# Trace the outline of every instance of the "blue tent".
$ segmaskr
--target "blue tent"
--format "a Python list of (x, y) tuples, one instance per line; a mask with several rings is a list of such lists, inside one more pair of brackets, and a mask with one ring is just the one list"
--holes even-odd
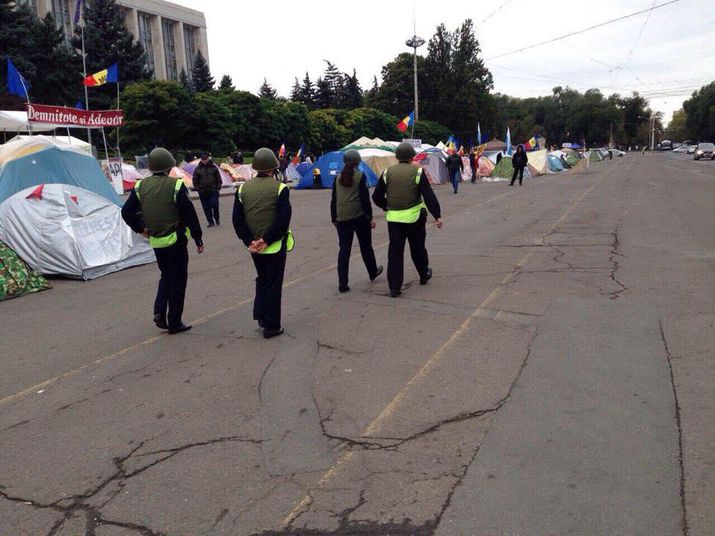
[[(343, 167), (343, 157), (344, 153), (340, 151), (331, 152), (319, 157), (318, 161), (303, 174), (301, 180), (294, 188), (297, 189), (309, 189), (313, 187), (313, 169), (318, 168), (320, 171), (321, 181), (323, 188), (332, 188), (335, 179), (339, 174)], [(374, 187), (377, 183), (378, 178), (374, 171), (363, 162), (357, 168), (365, 174), (367, 181), (368, 187)]]
[(302, 177), (308, 170), (312, 168), (312, 164), (311, 164), (307, 162), (301, 162), (296, 166), (296, 170), (298, 174)]
[(9, 142), (0, 147), (0, 203), (18, 192), (30, 187), (45, 184), (64, 184), (76, 186), (95, 193), (120, 206), (122, 203), (94, 157), (75, 148), (43, 136), (35, 136)]
[(554, 155), (548, 153), (547, 158), (547, 162), (549, 169), (549, 171), (553, 172), (557, 172), (564, 171), (564, 166), (560, 159)]

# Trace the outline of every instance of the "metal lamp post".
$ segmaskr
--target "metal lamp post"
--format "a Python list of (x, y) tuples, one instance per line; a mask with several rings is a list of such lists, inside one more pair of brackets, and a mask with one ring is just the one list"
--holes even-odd
[(409, 47), (413, 49), (413, 60), (414, 82), (414, 110), (415, 114), (411, 132), (411, 137), (414, 138), (414, 125), (418, 119), (419, 114), (418, 103), (418, 90), (417, 67), (417, 59), (416, 52), (419, 47), (425, 44), (425, 40), (423, 38), (416, 36), (416, 28), (415, 30), (415, 35), (404, 43)]

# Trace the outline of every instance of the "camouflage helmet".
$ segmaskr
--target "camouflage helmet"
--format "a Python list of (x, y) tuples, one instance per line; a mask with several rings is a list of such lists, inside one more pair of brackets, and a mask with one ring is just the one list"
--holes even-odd
[(254, 155), (252, 167), (258, 172), (262, 172), (271, 171), (278, 168), (280, 164), (274, 152), (270, 149), (265, 147), (257, 150)]
[(359, 165), (361, 161), (361, 154), (356, 150), (352, 149), (345, 152), (343, 159), (345, 164), (354, 164)]
[(408, 162), (412, 160), (416, 156), (416, 152), (414, 148), (410, 143), (406, 142), (402, 142), (397, 148), (395, 154), (396, 158), (401, 162)]
[(151, 151), (148, 158), (150, 171), (155, 172), (167, 172), (176, 165), (176, 161), (172, 154), (166, 149), (162, 147), (157, 147)]

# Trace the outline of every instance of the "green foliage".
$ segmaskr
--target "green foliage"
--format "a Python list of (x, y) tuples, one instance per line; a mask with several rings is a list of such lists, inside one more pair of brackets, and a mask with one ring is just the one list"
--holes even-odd
[(232, 125), (232, 139), (235, 146), (244, 149), (253, 149), (261, 146), (261, 140), (258, 125), (262, 110), (261, 105), (261, 99), (249, 92), (241, 91), (220, 91), (221, 99), (228, 108), (229, 114), (225, 120)]
[(208, 64), (201, 51), (199, 50), (196, 54), (193, 68), (191, 74), (191, 80), (194, 92), (205, 92), (210, 91), (214, 88), (215, 82), (214, 78), (211, 75)]
[(261, 99), (260, 106), (260, 113), (257, 123), (260, 143), (256, 146), (266, 146), (275, 150), (285, 141), (287, 147), (297, 148), (305, 141), (308, 135), (308, 110), (306, 106), (300, 103), (275, 101), (270, 99)]
[(415, 124), (414, 133), (414, 137), (421, 140), (425, 143), (435, 145), (441, 141), (446, 141), (450, 134), (450, 130), (446, 127), (438, 123), (432, 121), (419, 119)]
[[(382, 83), (379, 87), (375, 78), (373, 89), (369, 91), (368, 105), (399, 117), (405, 117), (414, 107), (414, 62), (413, 55), (409, 53), (402, 53), (381, 69)], [(425, 59), (419, 55), (417, 59), (418, 71), (418, 83), (421, 88), (426, 87)]]
[(689, 134), (694, 139), (698, 141), (710, 141), (715, 140), (715, 82), (711, 82), (692, 94), (690, 99), (686, 100), (682, 106), (686, 114), (686, 126)]
[(235, 91), (235, 89), (231, 76), (227, 75), (224, 75), (221, 80), (218, 89), (221, 91)]
[(665, 138), (674, 141), (682, 141), (691, 138), (687, 124), (687, 115), (684, 109), (681, 109), (674, 112), (673, 116), (669, 125)]
[(259, 89), (259, 97), (270, 100), (277, 100), (278, 96), (277, 91), (269, 84), (265, 78), (264, 79), (263, 83)]
[(221, 94), (217, 92), (201, 92), (194, 96), (191, 109), (192, 113), (190, 130), (192, 146), (198, 147), (216, 154), (227, 154), (235, 148), (232, 139), (233, 129), (231, 123), (227, 120), (230, 115), (230, 110), (223, 100)]
[[(119, 80), (122, 87), (139, 81), (150, 79), (151, 73), (147, 67), (147, 58), (142, 45), (134, 39), (131, 33), (126, 30), (124, 13), (114, 0), (86, 0), (83, 13), (85, 24), (84, 34), (87, 59), (87, 74), (92, 74), (105, 69), (115, 63), (119, 63)], [(108, 109), (113, 107), (117, 93), (116, 84), (107, 84), (89, 89), (90, 109)], [(80, 28), (78, 24), (71, 44), (76, 50), (81, 50)]]
[(185, 147), (188, 141), (193, 139), (195, 133), (191, 113), (193, 105), (191, 94), (178, 82), (168, 81), (148, 81), (133, 84), (122, 91), (121, 100), (125, 116), (125, 124), (121, 130), (121, 142), (125, 151), (129, 154), (145, 154), (157, 146), (163, 146), (173, 152)]
[(349, 138), (348, 143), (362, 136), (373, 138), (378, 137), (384, 140), (390, 140), (401, 139), (402, 135), (396, 128), (398, 120), (393, 116), (379, 110), (367, 108), (358, 108), (349, 111), (345, 117), (344, 127), (347, 129)]
[(194, 91), (193, 84), (191, 79), (183, 68), (181, 69), (179, 76), (179, 82), (185, 89), (191, 93)]
[(324, 110), (316, 110), (309, 112), (309, 121), (308, 146), (312, 152), (325, 152), (335, 150), (345, 145), (351, 141), (348, 129), (342, 125), (340, 119), (344, 119), (344, 114), (340, 114), (338, 110), (330, 109)]

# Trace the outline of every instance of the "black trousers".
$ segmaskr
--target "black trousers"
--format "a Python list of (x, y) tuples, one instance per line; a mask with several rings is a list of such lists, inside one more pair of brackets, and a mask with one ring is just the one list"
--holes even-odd
[(419, 276), (424, 278), (429, 267), (428, 253), (425, 246), (426, 234), (426, 224), (427, 212), (423, 209), (420, 217), (416, 222), (411, 224), (388, 222), (389, 243), (387, 277), (390, 291), (395, 292), (400, 291), (404, 280), (404, 255), (405, 241), (409, 242), (411, 257)]
[(279, 329), (281, 325), (281, 304), (282, 290), (287, 254), (285, 244), (277, 254), (251, 254), (257, 273), (253, 315), (255, 320), (259, 321), (267, 329)]
[(199, 197), (208, 223), (211, 224), (220, 222), (219, 207), (219, 191), (213, 191), (211, 192), (200, 192)]
[(188, 274), (188, 260), (187, 239), (180, 235), (176, 244), (166, 248), (158, 248), (154, 249), (161, 274), (154, 306), (154, 313), (158, 314), (167, 319), (168, 326), (171, 330), (181, 325)]
[(339, 286), (348, 286), (349, 275), (349, 263), (352, 249), (353, 237), (357, 235), (359, 245), (363, 261), (370, 277), (373, 277), (377, 271), (377, 265), (371, 239), (372, 230), (368, 219), (364, 215), (348, 221), (337, 222), (336, 225), (339, 241), (339, 250), (337, 266), (338, 274)]
[(519, 176), (519, 183), (522, 184), (523, 180), (524, 170), (523, 166), (518, 168), (514, 168), (514, 169), (510, 185), (513, 185), (517, 177), (517, 173)]

